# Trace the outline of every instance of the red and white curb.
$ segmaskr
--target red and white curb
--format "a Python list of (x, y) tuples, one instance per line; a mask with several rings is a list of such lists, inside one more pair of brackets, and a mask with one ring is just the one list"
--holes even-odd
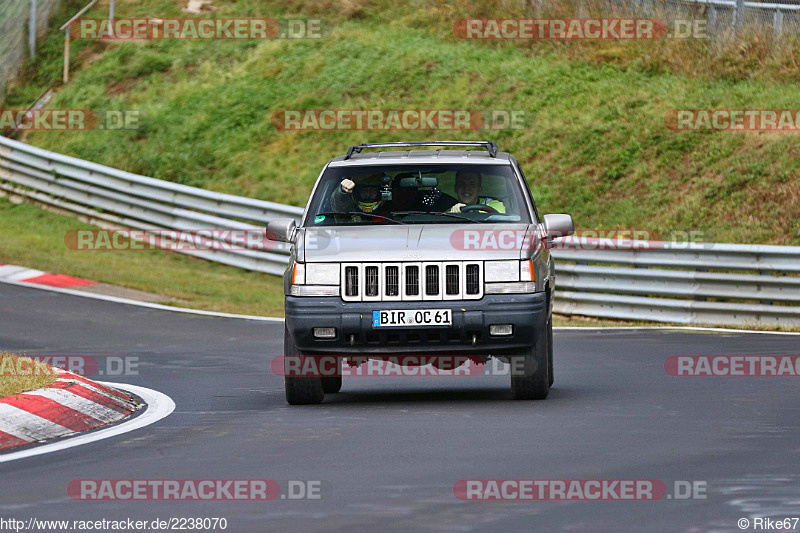
[(61, 274), (55, 274), (19, 266), (0, 264), (0, 280), (4, 280), (14, 282), (22, 282), (61, 288), (67, 288), (79, 286), (94, 285), (96, 282)]
[(139, 409), (141, 405), (128, 394), (88, 379), (76, 374), (56, 368), (58, 375), (56, 381), (44, 388), (6, 397), (0, 399), (0, 451), (96, 428), (101, 426), (120, 421)]

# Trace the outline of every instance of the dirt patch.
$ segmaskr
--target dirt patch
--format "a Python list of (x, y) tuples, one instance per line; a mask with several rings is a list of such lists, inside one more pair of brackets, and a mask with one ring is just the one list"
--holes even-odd
[(112, 96), (123, 94), (131, 91), (135, 88), (138, 83), (138, 78), (128, 78), (112, 84), (107, 87), (106, 94)]

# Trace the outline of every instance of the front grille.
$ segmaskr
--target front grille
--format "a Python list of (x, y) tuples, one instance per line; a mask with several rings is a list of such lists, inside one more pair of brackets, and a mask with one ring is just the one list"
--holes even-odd
[(459, 265), (446, 265), (445, 272), (445, 291), (447, 295), (456, 295), (460, 293), (459, 270)]
[(405, 267), (406, 281), (406, 296), (419, 296), (419, 267), (415, 265), (410, 265)]
[(425, 269), (426, 285), (425, 294), (429, 296), (434, 296), (439, 294), (439, 269), (438, 265), (427, 265)]
[(348, 263), (344, 264), (341, 290), (342, 298), (348, 301), (399, 301), (479, 299), (483, 296), (482, 262), (467, 262), (447, 261), (449, 262), (403, 263)]
[(365, 288), (364, 292), (365, 296), (370, 297), (378, 296), (379, 292), (378, 284), (379, 268), (378, 266), (367, 266), (365, 269)]
[(354, 266), (349, 266), (345, 268), (345, 295), (349, 297), (359, 297), (359, 290), (358, 267)]
[(466, 267), (466, 282), (465, 286), (467, 295), (475, 295), (479, 294), (481, 289), (480, 284), (480, 272), (478, 264), (468, 264)]
[(386, 279), (385, 286), (385, 296), (394, 297), (399, 296), (400, 284), (399, 277), (400, 279), (400, 271), (398, 266), (387, 266), (385, 272)]

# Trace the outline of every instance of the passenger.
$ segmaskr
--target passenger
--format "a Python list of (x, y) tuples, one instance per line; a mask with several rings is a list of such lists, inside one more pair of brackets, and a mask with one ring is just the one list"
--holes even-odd
[(505, 213), (506, 209), (502, 201), (489, 197), (481, 197), (480, 192), (482, 191), (481, 176), (479, 173), (471, 170), (459, 170), (456, 174), (454, 189), (457, 195), (458, 202), (450, 208), (448, 212), (453, 213), (460, 213), (462, 208), (467, 206), (476, 205), (485, 206), (499, 213)]

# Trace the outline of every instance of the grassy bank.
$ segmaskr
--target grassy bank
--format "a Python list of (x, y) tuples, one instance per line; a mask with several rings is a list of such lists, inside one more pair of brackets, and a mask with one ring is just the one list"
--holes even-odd
[(0, 353), (0, 398), (42, 388), (54, 382), (56, 378), (55, 370), (49, 365), (37, 362), (29, 358), (16, 356), (5, 353)]
[[(128, 131), (34, 132), (24, 139), (35, 145), (150, 176), (225, 192), (302, 206), (323, 162), (357, 142), (381, 140), (488, 137), (518, 157), (543, 212), (571, 212), (580, 227), (704, 230), (708, 240), (726, 242), (800, 244), (800, 189), (797, 178), (800, 161), (796, 133), (677, 132), (666, 128), (665, 115), (672, 109), (738, 108), (777, 109), (797, 107), (795, 84), (776, 71), (763, 78), (741, 79), (741, 73), (720, 69), (715, 77), (675, 73), (682, 45), (685, 54), (703, 54), (703, 49), (680, 43), (495, 43), (457, 40), (452, 34), (452, 22), (468, 12), (444, 6), (390, 8), (380, 3), (352, 3), (350, 10), (314, 3), (277, 7), (244, 1), (221, 4), (214, 16), (287, 16), (292, 13), (326, 17), (333, 33), (319, 40), (229, 41), (171, 41), (111, 43), (76, 41), (75, 60), (79, 67), (71, 83), (59, 91), (50, 108), (134, 109), (141, 112), (140, 128)], [(530, 128), (510, 131), (446, 132), (278, 131), (270, 120), (275, 110), (316, 108), (393, 109), (513, 109), (526, 111), (532, 119)], [(176, 4), (144, 2), (119, 5), (118, 16), (182, 16)], [(40, 60), (40, 70), (54, 70), (56, 57)]]

